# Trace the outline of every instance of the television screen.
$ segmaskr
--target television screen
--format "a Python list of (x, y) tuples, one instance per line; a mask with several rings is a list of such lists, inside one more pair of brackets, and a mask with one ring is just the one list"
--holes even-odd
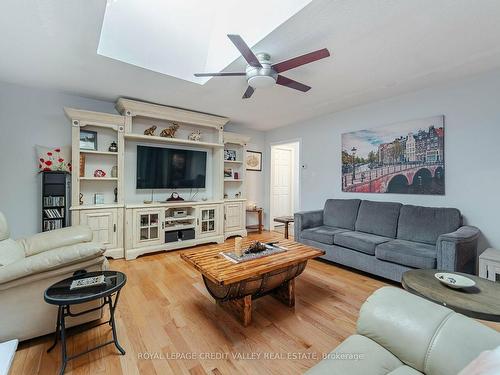
[(157, 189), (166, 188), (170, 189), (193, 188), (205, 188), (207, 152), (175, 149), (144, 146), (137, 146), (137, 181), (136, 185), (137, 189)]

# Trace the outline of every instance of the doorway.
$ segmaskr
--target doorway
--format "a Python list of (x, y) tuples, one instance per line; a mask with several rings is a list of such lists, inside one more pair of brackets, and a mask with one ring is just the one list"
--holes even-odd
[[(271, 146), (270, 204), (270, 230), (284, 231), (284, 225), (280, 223), (274, 222), (274, 218), (284, 216), (291, 216), (300, 209), (300, 197), (299, 193), (300, 183), (300, 141), (290, 141), (285, 143), (273, 144)], [(293, 223), (290, 226), (290, 234), (293, 235)]]

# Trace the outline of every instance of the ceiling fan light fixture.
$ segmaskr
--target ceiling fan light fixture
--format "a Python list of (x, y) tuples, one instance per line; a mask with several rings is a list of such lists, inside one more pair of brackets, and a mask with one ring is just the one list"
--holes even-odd
[(271, 76), (258, 75), (256, 76), (250, 77), (248, 80), (248, 85), (256, 89), (259, 88), (264, 88), (273, 86), (276, 82), (274, 78)]

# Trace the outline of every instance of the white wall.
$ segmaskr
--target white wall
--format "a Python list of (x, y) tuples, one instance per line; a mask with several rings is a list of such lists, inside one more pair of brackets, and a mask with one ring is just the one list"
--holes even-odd
[[(500, 182), (500, 70), (453, 83), (428, 89), (343, 111), (270, 131), (266, 135), (267, 149), (272, 142), (301, 138), (301, 162), (308, 167), (301, 172), (301, 208), (305, 210), (321, 208), (327, 198), (357, 198), (384, 201), (394, 201), (420, 205), (458, 207), (462, 212), (466, 222), (479, 227), (483, 234), (480, 244), (481, 250), (490, 245), (500, 249), (500, 232), (499, 228), (500, 198), (499, 190)], [(341, 192), (341, 133), (375, 127), (397, 122), (445, 114), (445, 136), (446, 192), (444, 196), (345, 193)], [(269, 193), (267, 189), (265, 206), (269, 208)], [(266, 177), (268, 180), (269, 168), (265, 167)]]
[(71, 126), (63, 111), (64, 106), (114, 113), (114, 103), (89, 99), (82, 97), (3, 83), (0, 83), (0, 149), (2, 157), (0, 164), (0, 209), (7, 217), (14, 238), (32, 234), (40, 231), (41, 181), (40, 177), (37, 173), (37, 165), (35, 151), (35, 144), (50, 146), (62, 146), (71, 144)]

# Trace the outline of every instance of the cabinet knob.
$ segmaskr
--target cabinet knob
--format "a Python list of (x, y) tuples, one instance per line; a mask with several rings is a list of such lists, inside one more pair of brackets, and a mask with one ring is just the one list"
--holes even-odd
[(113, 227), (113, 231), (116, 232), (117, 228), (116, 224), (114, 224)]

